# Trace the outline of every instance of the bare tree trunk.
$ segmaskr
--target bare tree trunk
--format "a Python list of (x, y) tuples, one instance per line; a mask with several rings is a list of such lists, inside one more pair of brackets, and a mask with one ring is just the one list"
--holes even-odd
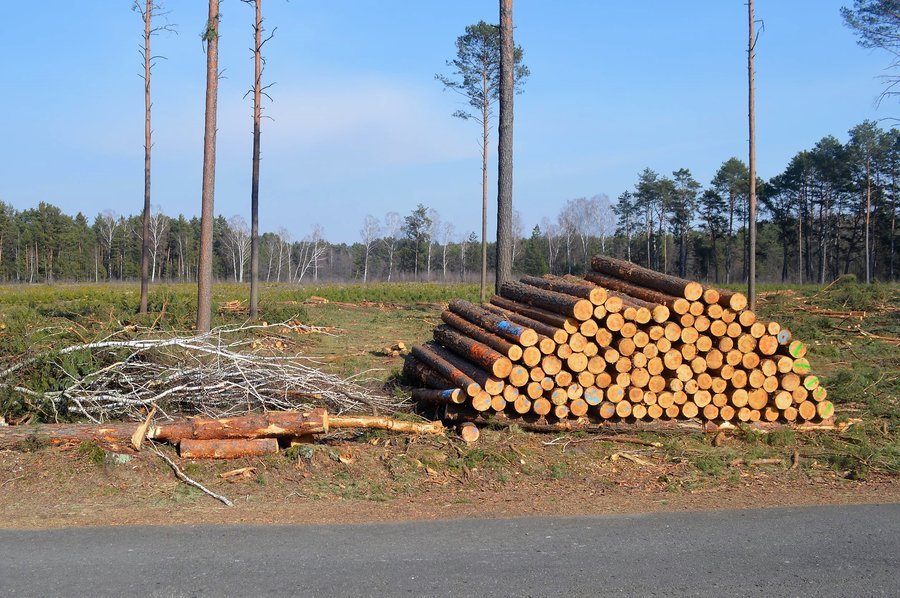
[(652, 223), (650, 215), (650, 210), (649, 203), (648, 205), (645, 216), (646, 233), (647, 263), (647, 268), (652, 268), (651, 238), (652, 234)]
[(754, 13), (753, 0), (748, 0), (749, 35), (748, 40), (748, 73), (749, 95), (749, 228), (749, 237), (748, 258), (749, 262), (748, 277), (748, 293), (749, 309), (754, 310), (756, 306), (756, 182), (755, 127), (754, 71), (754, 54), (755, 48), (754, 25)]
[(255, 10), (255, 24), (254, 31), (255, 35), (254, 56), (255, 74), (254, 81), (253, 136), (252, 176), (251, 183), (251, 217), (250, 296), (249, 315), (251, 319), (256, 319), (258, 315), (259, 242), (258, 237), (258, 213), (260, 150), (261, 96), (262, 90), (261, 86), (262, 66), (261, 52), (262, 46), (262, 23), (261, 0), (254, 0)]
[(802, 189), (800, 192), (800, 203), (799, 210), (797, 210), (797, 257), (801, 260), (797, 265), (797, 272), (800, 276), (800, 284), (803, 284), (803, 196), (804, 198)]
[(281, 274), (284, 257), (283, 258), (284, 242), (279, 235), (279, 257), (276, 274), (276, 282), (281, 282)]
[(870, 161), (870, 158), (867, 157), (866, 166), (867, 188), (866, 208), (865, 227), (865, 248), (866, 270), (866, 282), (867, 284), (871, 283), (871, 267), (870, 244), (870, 221), (871, 199)]
[(500, 60), (500, 80), (498, 166), (498, 201), (496, 258), (496, 288), (511, 278), (512, 268), (512, 238), (513, 136), (514, 66), (514, 54), (512, 0), (500, 0), (500, 41), (501, 45)]
[(892, 213), (891, 217), (890, 256), (889, 280), (893, 283), (895, 275), (894, 273), (895, 255), (895, 242), (896, 220), (896, 171), (892, 168), (892, 184), (892, 201), (891, 199)]
[(207, 26), (203, 37), (207, 44), (206, 98), (202, 193), (201, 224), (198, 269), (198, 297), (197, 332), (208, 332), (211, 325), (213, 237), (215, 170), (218, 65), (219, 0), (209, 0), (209, 12)]
[(488, 172), (489, 114), (490, 99), (487, 90), (487, 73), (483, 71), (483, 105), (482, 119), (483, 129), (482, 152), (483, 156), (482, 171), (482, 235), (481, 239), (482, 243), (480, 290), (480, 299), (481, 303), (486, 303), (487, 273), (487, 232)]
[(151, 209), (151, 94), (150, 90), (151, 76), (151, 21), (154, 8), (152, 0), (145, 0), (145, 5), (143, 13), (144, 27), (144, 44), (143, 48), (144, 70), (145, 119), (144, 196), (141, 253), (141, 276), (139, 313), (144, 314), (148, 312), (149, 278), (149, 245)]

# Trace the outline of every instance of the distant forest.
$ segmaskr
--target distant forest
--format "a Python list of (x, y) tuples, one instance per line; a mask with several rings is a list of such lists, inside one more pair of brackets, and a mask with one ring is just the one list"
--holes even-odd
[[(748, 171), (741, 159), (729, 158), (705, 187), (685, 168), (663, 175), (648, 168), (639, 174), (635, 186), (611, 202), (605, 195), (561, 201), (559, 213), (526, 226), (517, 213), (514, 219), (514, 272), (530, 274), (577, 273), (588, 267), (590, 256), (599, 252), (620, 257), (666, 272), (710, 282), (735, 283), (747, 280)], [(758, 184), (761, 217), (758, 227), (757, 268), (759, 281), (824, 283), (849, 273), (865, 281), (867, 246), (872, 280), (896, 281), (897, 198), (900, 169), (900, 132), (867, 121), (851, 129), (847, 144), (830, 135), (793, 157), (782, 173)], [(479, 239), (474, 232), (458, 231), (436, 211), (421, 203), (411, 213), (368, 216), (360, 224), (358, 243), (330, 243), (318, 225), (296, 239), (285, 229), (260, 235), (260, 281), (302, 283), (331, 281), (476, 280), (480, 265)], [(106, 211), (92, 218), (83, 214), (68, 215), (48, 202), (22, 211), (0, 201), (0, 282), (108, 281), (136, 280), (140, 278), (141, 216)], [(155, 209), (152, 214), (150, 240), (153, 281), (196, 281), (200, 218), (170, 215)], [(214, 228), (214, 274), (220, 280), (249, 280), (249, 229), (243, 218), (218, 216)], [(489, 258), (496, 256), (491, 243)]]

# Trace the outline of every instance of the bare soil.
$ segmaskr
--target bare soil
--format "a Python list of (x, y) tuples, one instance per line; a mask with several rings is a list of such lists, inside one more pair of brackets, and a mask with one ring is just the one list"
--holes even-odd
[[(804, 459), (792, 470), (790, 455), (785, 454), (783, 464), (762, 466), (726, 465), (724, 470), (705, 474), (685, 459), (673, 458), (660, 449), (610, 442), (593, 437), (556, 440), (548, 435), (488, 430), (474, 447), (453, 439), (412, 439), (382, 435), (298, 447), (287, 455), (214, 462), (178, 460), (185, 473), (236, 503), (231, 509), (177, 480), (168, 467), (153, 451), (132, 455), (119, 446), (107, 452), (94, 445), (40, 448), (32, 452), (0, 451), (0, 527), (35, 528), (75, 526), (206, 524), (331, 524), (465, 518), (611, 514), (900, 501), (900, 479), (893, 476), (869, 476), (865, 481), (851, 480), (812, 459)], [(220, 475), (239, 468), (253, 468), (246, 474), (224, 478)], [(630, 462), (622, 453), (637, 457), (647, 464)]]

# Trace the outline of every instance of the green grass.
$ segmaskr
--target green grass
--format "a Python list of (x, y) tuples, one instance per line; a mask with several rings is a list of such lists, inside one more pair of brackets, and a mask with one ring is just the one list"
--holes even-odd
[[(155, 331), (190, 332), (195, 320), (196, 288), (193, 284), (153, 285), (147, 315), (136, 314), (139, 295), (137, 284), (60, 284), (56, 285), (0, 285), (0, 368), (27, 356), (47, 354), (31, 366), (16, 373), (16, 384), (40, 392), (63, 391), (72, 380), (97, 370), (100, 365), (89, 351), (60, 355), (54, 350), (110, 337), (127, 338), (145, 334), (152, 325)], [(347, 332), (333, 336), (311, 335), (296, 338), (289, 349), (327, 358), (324, 367), (343, 377), (363, 375), (381, 385), (400, 370), (401, 361), (394, 360), (387, 369), (379, 350), (400, 339), (410, 345), (425, 339), (438, 320), (435, 304), (457, 297), (476, 298), (476, 285), (419, 283), (391, 284), (308, 286), (263, 283), (260, 294), (260, 320), (273, 323), (296, 319), (307, 324), (336, 327)], [(0, 387), (0, 415), (12, 420), (34, 412), (42, 421), (70, 419), (65, 405), (53, 406), (45, 401), (21, 395), (7, 387)], [(231, 301), (245, 301), (249, 291), (247, 284), (222, 283), (214, 286), (214, 326), (236, 326), (246, 321), (246, 313), (218, 312), (218, 306)], [(315, 294), (330, 301), (323, 305), (304, 305), (304, 301)], [(364, 302), (366, 307), (353, 307)]]
[(103, 448), (93, 441), (84, 441), (79, 444), (78, 453), (84, 456), (93, 464), (99, 466), (104, 465), (106, 458), (106, 453)]

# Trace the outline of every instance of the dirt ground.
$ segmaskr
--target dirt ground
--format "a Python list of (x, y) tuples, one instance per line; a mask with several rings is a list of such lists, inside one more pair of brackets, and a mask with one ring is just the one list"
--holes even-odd
[[(563, 516), (862, 503), (900, 502), (900, 478), (874, 475), (863, 481), (852, 480), (812, 459), (801, 458), (796, 468), (786, 452), (782, 464), (757, 466), (728, 463), (703, 472), (686, 459), (673, 458), (661, 449), (591, 437), (561, 438), (543, 434), (487, 430), (477, 444), (469, 447), (457, 439), (412, 439), (380, 434), (295, 448), (282, 455), (215, 462), (177, 460), (188, 475), (235, 502), (231, 509), (177, 480), (162, 459), (148, 450), (136, 455), (106, 451), (93, 444), (39, 448), (32, 452), (0, 451), (0, 527), (37, 528), (76, 526), (202, 524), (331, 524), (417, 520), (558, 515)], [(222, 478), (222, 473), (250, 467), (245, 473)]]

